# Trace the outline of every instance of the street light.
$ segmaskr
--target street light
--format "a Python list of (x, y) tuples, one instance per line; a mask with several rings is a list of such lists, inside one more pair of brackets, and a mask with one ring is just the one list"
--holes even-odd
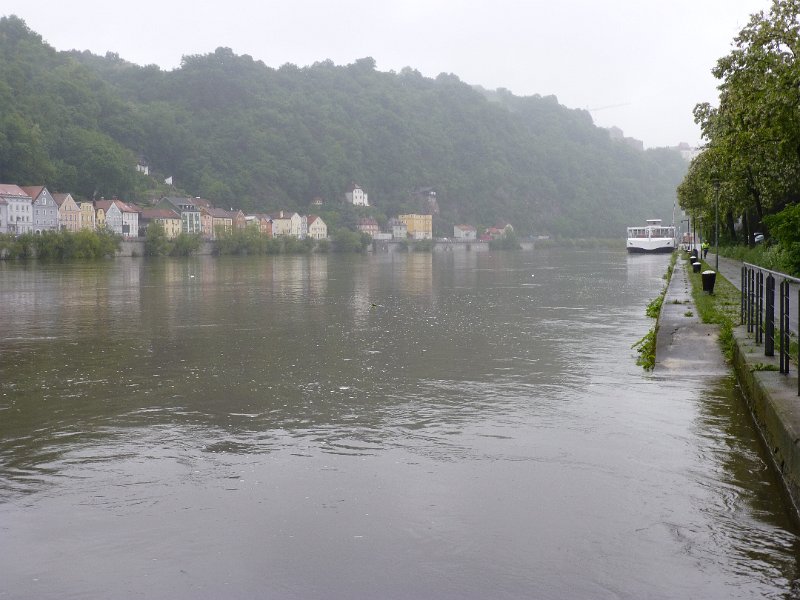
[(680, 221), (681, 225), (681, 230), (683, 233), (683, 223), (686, 223), (686, 233), (684, 237), (682, 234), (682, 239), (687, 239), (690, 233), (690, 220), (691, 219), (687, 218)]
[(714, 187), (715, 193), (715, 271), (719, 273), (719, 251), (718, 249), (719, 235), (718, 202), (720, 183), (719, 179), (714, 179), (712, 183)]

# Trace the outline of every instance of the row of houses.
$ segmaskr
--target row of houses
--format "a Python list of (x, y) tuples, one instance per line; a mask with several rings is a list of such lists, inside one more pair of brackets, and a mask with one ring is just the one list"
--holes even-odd
[[(381, 229), (378, 222), (373, 218), (361, 218), (357, 223), (358, 230), (368, 234), (375, 240), (387, 240), (410, 239), (419, 240), (432, 239), (432, 215), (426, 214), (405, 214), (389, 220), (385, 229)], [(509, 224), (501, 223), (496, 226), (487, 228), (479, 237), (476, 227), (464, 224), (455, 225), (453, 229), (453, 240), (462, 242), (479, 241), (490, 241), (501, 236), (514, 228)]]
[(313, 215), (304, 216), (294, 212), (282, 211), (272, 214), (246, 214), (240, 210), (226, 210), (214, 207), (209, 201), (199, 198), (165, 197), (146, 208), (116, 199), (109, 200), (77, 201), (70, 194), (52, 193), (44, 186), (19, 186), (12, 184), (0, 184), (0, 233), (19, 235), (29, 233), (39, 234), (49, 231), (72, 231), (105, 229), (126, 237), (143, 236), (151, 222), (162, 226), (167, 238), (173, 238), (182, 233), (199, 235), (211, 241), (226, 232), (252, 227), (269, 236), (291, 236), (303, 239), (307, 237), (318, 240), (328, 238), (327, 226), (320, 217)]
[[(106, 229), (125, 237), (143, 237), (149, 225), (155, 223), (160, 225), (168, 238), (173, 238), (181, 234), (197, 234), (208, 240), (213, 240), (226, 233), (251, 227), (270, 237), (282, 236), (320, 240), (328, 237), (328, 226), (318, 215), (302, 215), (293, 211), (247, 214), (240, 210), (226, 210), (214, 207), (210, 201), (201, 198), (163, 197), (145, 208), (116, 199), (109, 200), (77, 201), (68, 193), (52, 193), (44, 186), (19, 186), (12, 184), (0, 184), (0, 233), (20, 234), (62, 230), (71, 231)], [(357, 230), (368, 234), (375, 240), (433, 239), (432, 214), (403, 214), (389, 220), (383, 230), (374, 218), (367, 217), (357, 220)], [(468, 241), (491, 239), (503, 233), (511, 225), (503, 225), (489, 229), (478, 239), (476, 228), (469, 225), (455, 225), (453, 236), (455, 240)]]
[(389, 220), (385, 229), (381, 229), (380, 225), (374, 218), (366, 217), (358, 220), (356, 226), (359, 231), (368, 234), (375, 240), (404, 240), (410, 238), (416, 240), (432, 239), (432, 214), (405, 214)]

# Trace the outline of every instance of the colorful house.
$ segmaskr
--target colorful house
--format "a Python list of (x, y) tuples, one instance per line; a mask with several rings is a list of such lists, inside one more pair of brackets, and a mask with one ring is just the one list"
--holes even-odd
[(140, 221), (140, 227), (144, 230), (152, 224), (155, 223), (162, 227), (167, 238), (172, 239), (176, 238), (182, 231), (182, 221), (179, 213), (173, 209), (159, 208), (150, 208), (142, 210)]
[(374, 238), (380, 231), (380, 227), (378, 223), (375, 219), (370, 217), (358, 219), (357, 224), (357, 228), (359, 232), (366, 233)]
[(32, 207), (33, 199), (23, 190), (19, 186), (11, 184), (0, 184), (0, 233), (20, 234), (29, 233), (33, 230), (33, 216)]
[(101, 200), (95, 202), (98, 229), (104, 228), (119, 235), (122, 235), (122, 212), (117, 204), (112, 200)]
[(323, 220), (319, 216), (313, 215), (309, 215), (307, 218), (307, 234), (309, 238), (316, 240), (326, 239), (328, 236), (327, 226)]
[(209, 208), (207, 213), (211, 216), (212, 232), (211, 239), (218, 239), (220, 235), (228, 234), (232, 232), (233, 228), (233, 218), (231, 213), (222, 209), (214, 208)]
[(428, 239), (432, 239), (432, 215), (410, 214), (405, 215), (401, 215), (397, 218), (407, 226), (408, 236), (415, 240)]
[(58, 208), (58, 217), (59, 229), (71, 232), (78, 232), (81, 228), (81, 208), (69, 193), (54, 193), (53, 198)]
[(21, 186), (21, 189), (32, 198), (33, 224), (33, 231), (36, 233), (42, 233), (46, 231), (57, 231), (59, 228), (59, 209), (53, 197), (45, 186)]
[(93, 202), (89, 201), (85, 201), (79, 203), (80, 211), (80, 229), (87, 229), (93, 231), (97, 228), (97, 216), (95, 207)]
[(201, 207), (204, 207), (207, 202), (200, 199), (177, 197), (164, 197), (156, 206), (156, 208), (171, 209), (179, 213), (181, 217), (182, 227), (182, 233), (193, 235), (203, 233), (201, 218)]

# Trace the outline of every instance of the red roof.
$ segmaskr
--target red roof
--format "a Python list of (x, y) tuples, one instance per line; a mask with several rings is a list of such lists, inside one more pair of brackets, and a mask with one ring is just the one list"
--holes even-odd
[(114, 201), (122, 212), (135, 213), (140, 213), (141, 209), (137, 206), (125, 203), (119, 200), (114, 200)]
[(45, 186), (21, 186), (21, 189), (29, 196), (33, 199), (36, 199), (42, 192), (45, 188)]
[(5, 196), (30, 197), (23, 189), (16, 185), (12, 184), (0, 184), (0, 195)]

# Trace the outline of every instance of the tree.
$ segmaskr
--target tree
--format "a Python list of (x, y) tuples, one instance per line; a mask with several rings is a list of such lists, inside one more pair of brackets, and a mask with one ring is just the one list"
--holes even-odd
[(765, 217), (800, 198), (800, 70), (797, 60), (800, 38), (797, 23), (800, 16), (800, 0), (773, 0), (769, 14), (757, 13), (735, 39), (735, 46), (731, 53), (720, 59), (712, 72), (721, 82), (718, 108), (700, 103), (695, 109), (695, 119), (708, 143), (705, 152), (694, 161), (679, 191), (682, 207), (707, 216), (712, 212), (715, 199), (708, 191), (712, 180), (720, 181), (720, 210), (728, 216), (728, 228), (732, 228), (734, 214), (742, 215), (748, 234), (757, 229), (764, 230)]

